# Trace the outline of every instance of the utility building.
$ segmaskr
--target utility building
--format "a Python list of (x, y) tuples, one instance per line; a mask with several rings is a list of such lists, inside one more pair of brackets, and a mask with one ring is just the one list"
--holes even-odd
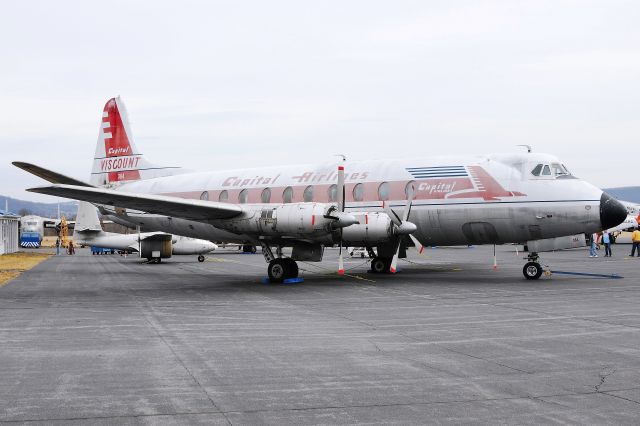
[(19, 227), (20, 217), (3, 210), (0, 210), (0, 255), (17, 252), (19, 248)]

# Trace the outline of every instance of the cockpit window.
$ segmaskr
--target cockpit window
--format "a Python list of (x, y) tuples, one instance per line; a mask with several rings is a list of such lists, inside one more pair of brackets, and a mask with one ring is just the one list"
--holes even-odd
[(554, 162), (551, 166), (553, 171), (553, 175), (557, 177), (560, 176), (565, 176), (569, 174), (567, 169), (561, 164), (555, 163)]
[(536, 177), (546, 179), (575, 179), (564, 165), (560, 163), (551, 163), (547, 164), (541, 163), (535, 166), (531, 171), (531, 174)]
[(544, 165), (543, 171), (542, 174), (544, 176), (550, 176), (551, 174), (550, 168), (549, 165)]
[(535, 176), (540, 176), (541, 171), (543, 166), (542, 164), (538, 164), (532, 171), (531, 173)]

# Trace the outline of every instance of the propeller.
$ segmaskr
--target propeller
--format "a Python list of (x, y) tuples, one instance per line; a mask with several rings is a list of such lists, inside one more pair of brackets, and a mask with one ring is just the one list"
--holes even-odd
[(392, 209), (385, 203), (383, 206), (386, 212), (394, 225), (394, 229), (397, 236), (396, 248), (390, 267), (390, 273), (397, 273), (397, 264), (403, 236), (408, 234), (414, 242), (418, 241), (411, 234), (417, 230), (417, 226), (413, 223), (408, 221), (412, 205), (413, 198), (415, 191), (415, 187), (408, 191), (408, 196), (402, 218)]
[[(343, 215), (344, 214), (346, 193), (345, 192), (345, 179), (344, 166), (340, 165), (338, 168), (337, 198), (338, 214)], [(343, 227), (340, 227), (339, 258), (338, 275), (344, 275), (345, 272), (344, 267), (344, 263), (342, 250), (343, 246)], [(355, 220), (355, 216), (353, 219)]]

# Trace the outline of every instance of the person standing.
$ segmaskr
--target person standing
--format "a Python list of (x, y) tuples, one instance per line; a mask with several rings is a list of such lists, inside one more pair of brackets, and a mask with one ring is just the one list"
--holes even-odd
[(56, 245), (56, 255), (59, 255), (60, 253), (60, 248), (61, 242), (59, 236), (56, 240), (55, 247)]
[(640, 257), (640, 227), (634, 230), (631, 237), (632, 241), (632, 250), (630, 256), (633, 257), (637, 250), (638, 253), (637, 256)]
[(593, 258), (594, 257), (598, 257), (597, 252), (597, 245), (596, 247), (598, 235), (597, 233), (593, 233), (591, 236), (591, 243), (590, 248), (589, 257)]
[(611, 238), (610, 234), (606, 231), (603, 231), (602, 238), (602, 242), (605, 248), (605, 256), (603, 257), (611, 257), (612, 253), (611, 248)]

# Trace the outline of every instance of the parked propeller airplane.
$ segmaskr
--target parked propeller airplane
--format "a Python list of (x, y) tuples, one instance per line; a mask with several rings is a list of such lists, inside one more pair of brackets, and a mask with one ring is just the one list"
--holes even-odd
[[(87, 201), (96, 205), (113, 219), (151, 229), (215, 241), (261, 245), (271, 281), (278, 282), (298, 276), (297, 261), (321, 261), (325, 246), (340, 245), (338, 273), (344, 273), (342, 246), (363, 246), (376, 255), (370, 263), (373, 272), (396, 272), (398, 261), (412, 241), (415, 246), (520, 243), (526, 243), (530, 250), (523, 274), (528, 279), (538, 279), (542, 273), (538, 251), (573, 247), (584, 242), (584, 234), (616, 226), (626, 218), (628, 212), (621, 203), (594, 186), (573, 176), (556, 157), (540, 153), (499, 154), (476, 157), (414, 157), (404, 160), (386, 160), (316, 164), (193, 173), (177, 168), (159, 167), (147, 162), (133, 142), (124, 107), (119, 98), (109, 99), (104, 107), (92, 175), (92, 183), (86, 183), (28, 163), (13, 162), (18, 166), (55, 184), (27, 190), (33, 192)], [(291, 258), (282, 256), (282, 247), (292, 247)]]
[(141, 232), (129, 234), (123, 234), (104, 231), (100, 222), (97, 208), (88, 202), (79, 201), (74, 234), (74, 240), (77, 245), (95, 246), (138, 253), (142, 257), (159, 264), (163, 258), (169, 258), (173, 255), (197, 255), (200, 262), (205, 260), (204, 255), (218, 248), (215, 244), (206, 240), (177, 236), (163, 232)]

